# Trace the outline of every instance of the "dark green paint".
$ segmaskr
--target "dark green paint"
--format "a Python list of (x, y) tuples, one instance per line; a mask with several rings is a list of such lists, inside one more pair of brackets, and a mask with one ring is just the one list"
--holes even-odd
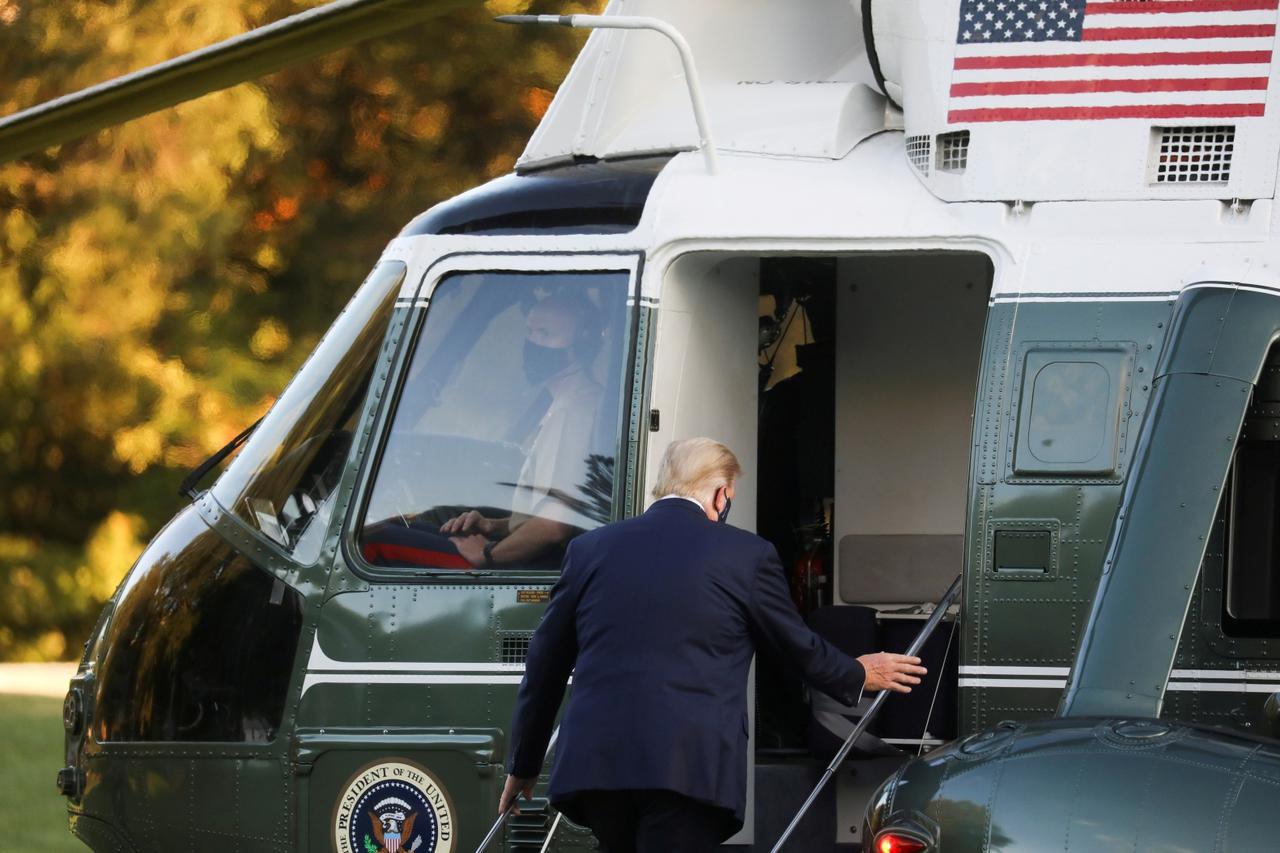
[(1156, 720), (1088, 720), (1076, 718), (1005, 724), (940, 749), (906, 766), (878, 795), (869, 818), (873, 830), (911, 824), (933, 828), (933, 842), (947, 853), (975, 853), (1059, 851), (1258, 851), (1275, 849), (1274, 799), (1280, 783), (1280, 745)]
[[(1068, 302), (996, 302), (989, 311), (976, 406), (966, 544), (967, 549), (961, 666), (1068, 667), (1072, 663), (1101, 570), (1107, 539), (1133, 455), (1133, 441), (1143, 417), (1174, 299), (1072, 301)], [(1018, 437), (1029, 416), (1035, 366), (1057, 359), (1097, 362), (1110, 372), (1115, 393), (1114, 461), (1110, 471), (1099, 470), (1096, 462), (1027, 474), (1016, 468)], [(1005, 720), (1033, 719), (1053, 715), (1061, 694), (1055, 689), (1005, 686), (960, 688), (960, 731), (969, 733)], [(1049, 531), (1047, 573), (997, 572), (996, 538), (1004, 531)]]
[(1191, 288), (1180, 298), (1156, 379), (1155, 394), (1139, 440), (1134, 471), (1126, 485), (1113, 530), (1101, 580), (1061, 712), (1068, 717), (1125, 714), (1158, 716), (1178, 641), (1251, 392), (1271, 344), (1280, 330), (1280, 298), (1225, 285)]

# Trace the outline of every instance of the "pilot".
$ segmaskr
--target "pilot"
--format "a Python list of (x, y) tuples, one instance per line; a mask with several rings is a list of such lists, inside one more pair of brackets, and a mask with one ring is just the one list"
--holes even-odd
[(527, 447), (527, 454), (516, 484), (511, 515), (491, 519), (472, 509), (446, 521), (439, 530), (450, 538), (457, 551), (474, 567), (526, 562), (555, 551), (580, 530), (582, 499), (570, 492), (589, 482), (592, 438), (603, 389), (589, 376), (589, 367), (603, 343), (600, 312), (585, 295), (560, 290), (536, 303), (528, 312), (522, 365), (527, 381), (546, 388), (551, 401)]
[(366, 557), (374, 562), (407, 560), (417, 565), (465, 569), (513, 564), (557, 567), (563, 544), (601, 514), (592, 498), (592, 485), (599, 487), (600, 473), (592, 469), (592, 441), (603, 390), (588, 372), (603, 343), (602, 313), (584, 293), (562, 289), (535, 303), (528, 312), (522, 362), (526, 380), (541, 388), (528, 419), (538, 416), (537, 406), (546, 406), (535, 428), (528, 429), (522, 446), (525, 456), (515, 487), (510, 514), (495, 518), (470, 508), (435, 526), (427, 514), (405, 519), (405, 526), (381, 522), (363, 544)]

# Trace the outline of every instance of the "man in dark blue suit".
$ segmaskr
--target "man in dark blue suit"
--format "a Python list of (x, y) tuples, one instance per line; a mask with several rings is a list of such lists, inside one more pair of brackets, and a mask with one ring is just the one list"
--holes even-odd
[(532, 639), (512, 725), (507, 782), (498, 807), (503, 812), (523, 793), (528, 798), (539, 773), (567, 681), (572, 673), (572, 696), (564, 717), (549, 789), (552, 804), (572, 820), (591, 827), (608, 853), (677, 853), (712, 850), (742, 825), (745, 809), (748, 730), (747, 674), (754, 651), (763, 644), (794, 664), (813, 686), (847, 705), (856, 704), (862, 689), (908, 692), (925, 672), (918, 658), (882, 653), (850, 659), (813, 634), (798, 616), (774, 548), (764, 539), (725, 524), (740, 466), (728, 448), (707, 438), (674, 442), (665, 453), (654, 494), (659, 498), (645, 514), (585, 533), (570, 544), (543, 620)]

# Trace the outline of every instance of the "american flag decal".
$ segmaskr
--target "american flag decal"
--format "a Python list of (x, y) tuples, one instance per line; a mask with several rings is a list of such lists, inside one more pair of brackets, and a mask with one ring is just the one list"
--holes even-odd
[(948, 112), (949, 123), (1061, 120), (1235, 118), (1264, 115), (1279, 0), (962, 0)]

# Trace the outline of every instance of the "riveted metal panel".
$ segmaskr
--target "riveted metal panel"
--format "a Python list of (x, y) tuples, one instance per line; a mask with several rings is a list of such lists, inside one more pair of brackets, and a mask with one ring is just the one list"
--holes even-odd
[[(1225, 498), (1215, 516), (1191, 600), (1181, 631), (1169, 688), (1165, 695), (1161, 716), (1235, 728), (1247, 732), (1269, 731), (1263, 707), (1268, 697), (1280, 688), (1280, 636), (1234, 636), (1223, 624), (1227, 622), (1226, 593), (1228, 516)], [(1259, 416), (1268, 414), (1279, 392), (1280, 367), (1274, 348), (1259, 380), (1241, 435), (1241, 441), (1266, 442), (1273, 440), (1269, 424), (1259, 424)]]
[(1017, 304), (995, 303), (989, 310), (980, 371), (979, 391), (975, 414), (974, 437), (974, 455), (977, 461), (977, 482), (984, 484), (994, 483), (1000, 472), (1000, 435), (1009, 392), (1010, 344), (1017, 312)]
[[(967, 568), (960, 682), (961, 731), (971, 731), (1003, 720), (1045, 717), (1054, 713), (1090, 607), (1104, 558), (1106, 542), (1128, 471), (1127, 460), (1112, 477), (1058, 475), (1053, 477), (1013, 476), (1012, 464), (1025, 353), (1036, 346), (1106, 352), (1122, 351), (1131, 360), (1126, 429), (1134, 431), (1147, 411), (1155, 368), (1172, 310), (1172, 299), (1111, 299), (1055, 301), (1048, 297), (1031, 301), (998, 301), (992, 306), (974, 429), (974, 473), (967, 520)], [(993, 569), (993, 533), (1004, 520), (1056, 525), (1054, 571), (1025, 583), (999, 579)]]
[(1001, 615), (993, 621), (988, 637), (990, 648), (1004, 651), (1000, 658), (1006, 660), (1017, 660), (1021, 665), (1036, 666), (1061, 664), (1062, 658), (1063, 638), (1070, 636), (1079, 618), (1079, 603), (1068, 597), (1046, 594), (1049, 584), (1005, 584), (1000, 589), (1000, 594), (990, 599), (991, 609)]
[(87, 774), (98, 779), (100, 802), (86, 802), (87, 810), (105, 809), (111, 823), (139, 849), (169, 850), (179, 838), (188, 849), (234, 849), (264, 853), (290, 847), (293, 818), (292, 780), (282, 757), (249, 757), (232, 750), (190, 750), (184, 755), (170, 755), (161, 749), (152, 749), (130, 758), (115, 754), (104, 760), (100, 753), (87, 763)]

